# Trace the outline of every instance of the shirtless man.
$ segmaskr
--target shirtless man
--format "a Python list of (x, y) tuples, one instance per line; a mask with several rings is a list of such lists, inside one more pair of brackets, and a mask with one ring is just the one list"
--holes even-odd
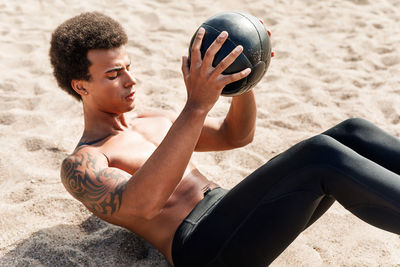
[[(400, 155), (400, 141), (363, 121), (348, 121), (311, 140), (294, 147), (267, 164), (228, 193), (206, 178), (190, 161), (193, 151), (212, 151), (232, 149), (251, 143), (255, 132), (256, 104), (253, 91), (232, 98), (231, 106), (224, 120), (206, 116), (218, 99), (224, 86), (249, 74), (249, 69), (230, 75), (222, 75), (223, 70), (243, 51), (239, 45), (216, 67), (212, 68), (213, 57), (227, 38), (227, 32), (222, 33), (210, 47), (202, 60), (199, 49), (204, 35), (204, 29), (199, 30), (193, 43), (190, 70), (187, 57), (183, 57), (182, 70), (187, 92), (186, 104), (178, 116), (164, 111), (141, 114), (128, 123), (125, 114), (135, 108), (135, 78), (130, 70), (135, 67), (126, 50), (127, 36), (119, 23), (101, 13), (84, 13), (65, 22), (56, 29), (52, 37), (50, 54), (55, 76), (61, 88), (83, 102), (85, 128), (78, 146), (62, 163), (61, 178), (66, 189), (96, 215), (106, 221), (126, 228), (141, 236), (159, 250), (173, 266), (262, 266), (273, 261), (296, 236), (325, 212), (336, 198), (345, 206), (352, 206), (353, 202), (377, 201), (374, 192), (353, 185), (353, 177), (362, 179), (369, 174), (362, 169), (355, 171), (332, 156), (339, 154), (358, 165), (370, 159), (357, 156), (346, 150), (337, 140), (346, 135), (349, 126), (376, 132), (385, 137), (384, 143), (399, 148), (389, 156), (374, 160), (385, 167), (378, 170), (395, 182), (398, 187), (379, 203), (389, 212), (386, 219), (377, 223), (370, 219), (364, 218), (368, 222), (393, 232), (400, 233), (400, 199), (395, 193), (400, 192), (399, 166), (394, 159)], [(321, 154), (330, 154), (329, 163), (344, 170), (339, 174), (327, 169), (323, 178), (333, 176), (341, 186), (346, 185), (347, 191), (335, 191), (335, 184), (329, 193), (323, 191), (327, 185), (320, 186), (308, 196), (304, 187), (311, 174), (298, 172), (297, 179), (282, 179), (290, 176), (287, 171), (301, 168), (321, 159)], [(354, 192), (367, 191), (358, 198), (348, 199)], [(266, 219), (267, 231), (260, 232), (260, 222)], [(363, 218), (363, 211), (353, 210), (356, 215)], [(253, 210), (259, 206), (264, 207), (263, 211)], [(211, 217), (208, 223), (201, 217)], [(375, 149), (384, 149), (380, 143)], [(280, 207), (269, 206), (272, 202)], [(314, 151), (323, 151), (317, 156)], [(352, 173), (351, 177), (341, 173)], [(201, 227), (195, 226), (202, 220)], [(246, 238), (252, 238), (247, 244)], [(322, 182), (316, 181), (313, 186)], [(285, 181), (280, 184), (275, 181)], [(382, 190), (388, 190), (384, 185)]]
[[(90, 80), (71, 79), (71, 87), (81, 98), (83, 103), (85, 126), (82, 137), (77, 148), (62, 164), (62, 180), (69, 192), (80, 200), (89, 210), (106, 221), (125, 227), (143, 237), (158, 249), (172, 262), (171, 253), (171, 246), (175, 231), (183, 220), (202, 198), (205, 191), (217, 186), (201, 174), (190, 161), (193, 151), (205, 151), (231, 149), (245, 145), (252, 140), (255, 128), (256, 109), (253, 91), (233, 99), (231, 108), (224, 120), (207, 117), (209, 110), (213, 107), (225, 85), (246, 76), (250, 70), (245, 70), (240, 73), (228, 76), (221, 75), (222, 71), (240, 54), (242, 47), (235, 51), (218, 67), (213, 69), (211, 65), (213, 57), (227, 37), (227, 35), (219, 37), (210, 50), (210, 54), (201, 62), (199, 48), (204, 31), (200, 31), (193, 47), (191, 72), (188, 68), (186, 56), (182, 66), (188, 95), (186, 104), (178, 118), (164, 111), (141, 114), (131, 122), (127, 122), (124, 113), (134, 110), (136, 81), (131, 71), (132, 63), (125, 48), (126, 36), (116, 25), (112, 25), (123, 37), (121, 42), (115, 47), (104, 49), (90, 49), (86, 55), (90, 63), (89, 70)], [(98, 14), (85, 14), (79, 19), (93, 21), (105, 19)]]

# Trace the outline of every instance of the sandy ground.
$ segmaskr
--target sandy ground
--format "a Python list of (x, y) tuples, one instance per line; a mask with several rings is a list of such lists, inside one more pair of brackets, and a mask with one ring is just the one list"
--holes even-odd
[[(80, 136), (83, 124), (81, 105), (58, 88), (52, 76), (48, 55), (50, 36), (55, 27), (65, 20), (84, 11), (101, 11), (120, 21), (126, 29), (130, 38), (129, 49), (138, 81), (137, 112), (160, 108), (178, 112), (184, 103), (186, 94), (180, 71), (181, 56), (185, 54), (192, 34), (203, 21), (218, 12), (232, 10), (245, 11), (263, 19), (273, 34), (272, 43), (276, 54), (265, 77), (255, 89), (258, 102), (258, 126), (254, 142), (246, 147), (230, 152), (198, 153), (192, 157), (201, 171), (229, 189), (267, 160), (296, 142), (320, 132), (349, 117), (363, 117), (377, 124), (396, 136), (400, 136), (400, 9), (398, 0), (360, 0), (294, 1), (288, 0), (266, 1), (259, 0), (185, 1), (172, 0), (132, 1), (18, 0), (0, 2), (0, 209), (0, 266), (168, 266), (166, 260), (154, 248), (132, 233), (101, 221), (87, 211), (64, 190), (59, 178), (60, 161), (72, 151)], [(337, 203), (316, 223), (308, 229), (274, 262), (272, 266), (400, 266), (400, 237), (367, 225), (352, 215)], [(229, 98), (221, 98), (210, 115), (221, 116), (228, 110)]]

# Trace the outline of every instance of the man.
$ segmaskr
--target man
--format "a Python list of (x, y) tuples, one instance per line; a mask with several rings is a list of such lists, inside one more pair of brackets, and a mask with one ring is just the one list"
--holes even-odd
[[(207, 57), (205, 64), (201, 65), (198, 47), (204, 32), (200, 31), (194, 46), (197, 52), (192, 55), (193, 66), (189, 74), (186, 57), (183, 61), (183, 69), (188, 90), (188, 99), (184, 109), (177, 118), (166, 112), (149, 113), (140, 115), (128, 125), (124, 113), (134, 109), (136, 80), (131, 73), (131, 61), (124, 46), (127, 41), (126, 35), (117, 23), (99, 14), (84, 14), (65, 24), (74, 26), (75, 30), (85, 30), (80, 23), (91, 21), (94, 27), (98, 24), (101, 29), (95, 28), (90, 30), (105, 32), (113, 30), (121, 40), (108, 46), (97, 45), (98, 48), (87, 51), (87, 59), (90, 63), (88, 70), (90, 76), (89, 80), (75, 78), (70, 81), (72, 89), (71, 93), (82, 99), (84, 111), (85, 127), (80, 143), (74, 153), (63, 162), (62, 177), (67, 189), (95, 214), (106, 221), (123, 226), (142, 236), (162, 252), (171, 261), (170, 249), (176, 228), (202, 198), (205, 191), (215, 188), (215, 184), (206, 179), (189, 161), (193, 151), (217, 150), (230, 149), (245, 145), (251, 141), (254, 133), (256, 109), (253, 91), (233, 99), (232, 107), (225, 120), (206, 118), (208, 112), (217, 100), (223, 87), (230, 82), (243, 78), (248, 74), (248, 70), (229, 76), (224, 76), (220, 74), (241, 52), (241, 46), (230, 55), (218, 68), (211, 70), (212, 54)], [(228, 35), (220, 37), (210, 50), (215, 54)], [(68, 38), (74, 38), (78, 34), (69, 33)], [(108, 38), (96, 34), (92, 38)], [(103, 28), (104, 20), (110, 28)], [(67, 41), (60, 40), (65, 47)]]
[[(221, 120), (206, 116), (217, 101), (224, 86), (250, 74), (249, 69), (230, 75), (221, 74), (243, 50), (239, 45), (215, 69), (211, 64), (215, 55), (229, 35), (224, 31), (210, 47), (202, 60), (200, 53), (200, 47), (205, 30), (199, 29), (192, 47), (190, 69), (187, 57), (182, 58), (182, 70), (187, 91), (186, 104), (178, 116), (164, 111), (141, 114), (129, 123), (124, 114), (134, 109), (136, 80), (131, 72), (132, 63), (126, 51), (127, 36), (119, 23), (101, 13), (84, 13), (65, 22), (56, 29), (52, 37), (50, 55), (56, 79), (61, 87), (83, 103), (85, 127), (81, 140), (73, 153), (63, 161), (61, 171), (62, 182), (67, 190), (93, 213), (106, 221), (126, 228), (141, 236), (161, 251), (173, 266), (262, 266), (273, 261), (297, 235), (323, 214), (336, 198), (358, 216), (371, 223), (392, 232), (400, 233), (400, 183), (398, 161), (400, 153), (400, 141), (363, 120), (349, 120), (319, 136), (303, 142), (270, 161), (229, 192), (204, 177), (189, 160), (194, 151), (211, 151), (232, 149), (246, 145), (252, 141), (255, 132), (256, 104), (253, 91), (234, 97), (226, 117)], [(373, 151), (379, 150), (386, 153), (360, 156), (346, 146), (353, 148), (355, 144)], [(358, 135), (352, 135), (348, 128), (356, 129), (368, 138), (370, 134), (383, 141), (370, 144)], [(371, 169), (351, 166), (370, 166), (373, 159), (376, 172), (389, 181), (390, 186), (369, 173)], [(368, 203), (381, 208), (368, 210)], [(379, 192), (372, 190), (377, 184)], [(325, 169), (319, 166), (334, 166)]]

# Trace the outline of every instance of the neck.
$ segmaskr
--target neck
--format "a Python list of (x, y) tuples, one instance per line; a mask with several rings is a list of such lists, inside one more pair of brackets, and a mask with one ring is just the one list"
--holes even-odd
[(84, 115), (84, 122), (85, 126), (81, 141), (89, 141), (97, 139), (116, 134), (127, 129), (127, 125), (124, 113), (118, 114), (109, 113), (99, 110), (91, 109), (85, 105), (83, 105)]

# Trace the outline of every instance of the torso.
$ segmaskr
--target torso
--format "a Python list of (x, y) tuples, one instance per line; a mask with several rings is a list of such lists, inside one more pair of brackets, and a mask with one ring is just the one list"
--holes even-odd
[[(172, 264), (171, 248), (174, 235), (178, 227), (183, 220), (204, 196), (204, 190), (209, 186), (216, 186), (199, 172), (191, 162), (189, 164), (181, 181), (174, 192), (168, 200), (161, 213), (152, 219), (148, 220), (138, 217), (128, 220), (102, 218), (112, 223), (122, 226), (134, 232), (144, 238), (160, 251)], [(130, 130), (124, 131), (119, 134), (107, 138), (90, 147), (90, 149), (94, 149), (103, 154), (108, 160), (109, 167), (114, 167), (122, 170), (132, 175), (142, 166), (161, 142), (173, 123), (166, 117), (146, 115), (138, 117), (131, 122)]]

